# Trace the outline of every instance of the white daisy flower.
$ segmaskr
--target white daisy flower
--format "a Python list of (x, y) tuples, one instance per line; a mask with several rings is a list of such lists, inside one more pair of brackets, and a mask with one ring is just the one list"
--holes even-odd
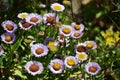
[(14, 43), (15, 39), (16, 39), (16, 35), (13, 33), (3, 33), (1, 36), (2, 41), (7, 44), (11, 44)]
[(55, 60), (51, 60), (49, 66), (48, 67), (50, 70), (51, 71), (56, 74), (58, 74), (62, 73), (62, 72), (64, 69), (64, 64), (62, 60), (58, 59), (53, 59)]
[(75, 48), (75, 52), (78, 53), (82, 52), (86, 52), (86, 48), (84, 43), (80, 43), (76, 45)]
[(51, 4), (51, 9), (58, 12), (62, 12), (65, 8), (64, 6), (58, 3), (55, 3)]
[(45, 24), (49, 25), (53, 25), (54, 23), (59, 21), (59, 20), (58, 16), (54, 13), (48, 13), (44, 15), (43, 18)]
[(97, 47), (97, 45), (95, 41), (85, 41), (84, 43), (87, 49), (96, 49)]
[(65, 58), (64, 63), (67, 68), (74, 68), (78, 65), (78, 61), (76, 57), (72, 56), (69, 56)]
[(19, 23), (19, 27), (24, 30), (30, 30), (33, 25), (29, 23), (24, 20), (21, 20)]
[(42, 63), (41, 63), (37, 61), (30, 61), (26, 63), (25, 68), (27, 71), (29, 73), (34, 76), (38, 74), (41, 74), (44, 68), (43, 67)]
[(95, 75), (101, 70), (101, 68), (99, 64), (95, 62), (88, 62), (85, 66), (85, 70), (88, 74)]
[(70, 36), (72, 34), (73, 30), (73, 28), (69, 25), (62, 25), (59, 29), (60, 34), (64, 35), (65, 36)]
[(49, 50), (48, 51), (48, 47), (42, 44), (34, 44), (31, 48), (31, 53), (35, 55), (37, 57), (41, 57), (47, 55)]
[(85, 52), (81, 52), (76, 54), (76, 58), (80, 61), (82, 61), (87, 60), (88, 56)]
[(82, 24), (77, 24), (74, 22), (71, 24), (74, 29), (74, 30), (82, 32), (84, 29), (84, 25)]
[(16, 16), (21, 19), (25, 19), (29, 14), (26, 12), (21, 12), (23, 13), (20, 13)]
[(4, 29), (5, 30), (10, 33), (12, 33), (16, 31), (17, 30), (17, 26), (14, 22), (10, 20), (5, 20), (7, 21), (3, 21), (2, 24), (1, 24)]
[(4, 52), (4, 51), (1, 45), (0, 47), (0, 57)]
[(31, 24), (36, 25), (42, 21), (42, 19), (41, 15), (40, 15), (36, 13), (30, 13), (26, 18), (26, 22), (27, 22)]
[(79, 31), (73, 31), (73, 33), (71, 35), (72, 38), (78, 39), (82, 37), (83, 35), (83, 33)]

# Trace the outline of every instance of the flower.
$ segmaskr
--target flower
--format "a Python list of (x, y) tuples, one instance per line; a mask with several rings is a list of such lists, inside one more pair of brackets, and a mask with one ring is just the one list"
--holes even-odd
[(82, 24), (77, 24), (74, 22), (70, 25), (75, 29), (73, 30), (82, 32), (84, 29), (84, 25)]
[(47, 46), (46, 46), (42, 44), (35, 44), (33, 45), (32, 45), (31, 49), (31, 53), (35, 55), (37, 57), (39, 57), (47, 55), (49, 50), (48, 50)]
[(31, 24), (36, 25), (42, 21), (42, 19), (41, 15), (40, 15), (36, 13), (30, 13), (26, 18), (26, 22), (27, 22)]
[(85, 70), (88, 74), (95, 75), (101, 70), (101, 68), (98, 63), (94, 62), (88, 62), (85, 66)]
[(33, 25), (29, 23), (24, 20), (21, 20), (19, 23), (19, 27), (24, 30), (30, 30)]
[(1, 24), (4, 29), (5, 30), (10, 33), (12, 33), (16, 31), (17, 30), (17, 26), (14, 22), (10, 20), (5, 20), (7, 21), (3, 21), (2, 24)]
[(64, 64), (62, 60), (58, 59), (53, 59), (52, 61), (51, 59), (49, 66), (48, 67), (53, 73), (57, 74), (62, 73), (62, 72), (64, 69)]
[(65, 58), (64, 63), (66, 67), (70, 68), (74, 68), (78, 65), (78, 61), (76, 57), (72, 56), (69, 56)]
[(55, 3), (51, 4), (51, 9), (58, 12), (62, 12), (65, 8), (64, 6), (58, 3)]
[(1, 45), (0, 47), (0, 57), (4, 52), (4, 51)]
[(44, 15), (43, 18), (45, 24), (49, 25), (53, 25), (54, 23), (59, 21), (59, 17), (54, 13), (48, 13)]
[(44, 68), (43, 67), (42, 63), (41, 63), (37, 61), (30, 61), (26, 63), (25, 68), (28, 72), (29, 73), (34, 76), (38, 74), (41, 74)]
[(83, 36), (83, 33), (79, 31), (73, 31), (73, 34), (72, 32), (71, 37), (76, 38), (74, 39), (78, 39)]
[(15, 39), (16, 39), (16, 35), (13, 33), (3, 33), (1, 36), (2, 41), (7, 44), (11, 44), (14, 43)]
[(8, 10), (9, 6), (9, 3), (7, 2), (0, 2), (0, 12), (4, 12)]
[(95, 41), (85, 41), (84, 43), (87, 49), (93, 49), (97, 48), (97, 45)]
[(67, 25), (62, 25), (59, 29), (60, 34), (64, 35), (65, 36), (70, 36), (72, 34), (73, 28), (71, 26)]
[(81, 61), (87, 60), (88, 56), (85, 52), (81, 52), (76, 54), (76, 58)]
[(29, 14), (26, 12), (21, 12), (23, 13), (20, 13), (16, 16), (21, 19), (25, 19)]
[(76, 45), (75, 48), (75, 52), (78, 53), (82, 52), (86, 52), (86, 48), (84, 43), (80, 43)]

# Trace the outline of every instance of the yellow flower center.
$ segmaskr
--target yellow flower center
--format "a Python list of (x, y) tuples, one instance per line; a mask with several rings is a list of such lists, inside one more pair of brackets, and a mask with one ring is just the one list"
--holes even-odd
[(76, 37), (79, 37), (80, 35), (80, 33), (74, 33), (75, 38)]
[(93, 48), (94, 46), (95, 45), (91, 42), (87, 43), (86, 47), (89, 48)]
[(69, 66), (74, 66), (76, 63), (74, 59), (69, 59), (68, 58), (67, 63)]
[(54, 46), (55, 42), (53, 41), (49, 41), (48, 46)]
[(9, 31), (12, 31), (13, 30), (13, 26), (9, 24), (7, 24), (6, 27)]
[(54, 8), (56, 10), (61, 10), (62, 9), (61, 6), (57, 5), (55, 5)]
[(86, 58), (86, 54), (83, 54), (81, 53), (76, 56), (80, 59), (85, 59)]
[(53, 67), (54, 70), (58, 70), (62, 67), (61, 66), (57, 61), (56, 63), (54, 63), (52, 67)]
[(26, 18), (28, 15), (29, 14), (23, 13), (19, 16), (21, 16), (21, 18)]
[(95, 72), (97, 71), (97, 68), (93, 66), (91, 66), (90, 68), (89, 66), (89, 71), (94, 73)]
[(5, 41), (10, 42), (12, 40), (12, 36), (8, 36), (10, 35), (6, 36), (5, 37)]
[(37, 53), (35, 54), (41, 54), (45, 51), (41, 48), (37, 48), (35, 52)]
[(32, 64), (29, 68), (30, 71), (35, 72), (39, 70), (39, 66), (35, 64)]
[(80, 25), (76, 25), (74, 26), (75, 30), (80, 30)]
[(61, 30), (66, 34), (69, 34), (71, 32), (70, 28), (66, 27)]

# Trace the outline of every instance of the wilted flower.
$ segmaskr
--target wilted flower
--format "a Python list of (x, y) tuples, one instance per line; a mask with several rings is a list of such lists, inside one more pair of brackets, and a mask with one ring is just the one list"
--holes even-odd
[(25, 68), (28, 72), (29, 73), (34, 76), (38, 74), (41, 74), (44, 68), (43, 67), (42, 63), (41, 63), (37, 61), (30, 61), (26, 63)]
[(76, 24), (74, 21), (71, 25), (75, 31), (80, 31), (81, 33), (84, 29), (84, 25), (82, 24)]
[(16, 16), (21, 19), (25, 19), (29, 14), (26, 12), (21, 12), (23, 13), (20, 13)]
[(19, 27), (24, 30), (28, 30), (31, 29), (31, 28), (33, 25), (29, 23), (24, 20), (21, 20), (19, 23)]
[(5, 20), (7, 21), (3, 21), (2, 24), (1, 24), (4, 29), (5, 30), (10, 33), (12, 33), (16, 31), (17, 30), (17, 26), (14, 22), (10, 20)]
[(86, 52), (86, 48), (84, 43), (80, 43), (76, 45), (75, 48), (75, 52), (78, 53), (82, 52)]
[(4, 51), (2, 47), (0, 45), (0, 57), (4, 52)]
[(31, 24), (36, 25), (42, 21), (42, 19), (41, 15), (40, 15), (36, 13), (30, 13), (26, 18), (26, 22), (27, 22)]
[(97, 48), (97, 45), (95, 41), (85, 41), (84, 43), (87, 49), (93, 49)]
[(62, 60), (58, 59), (53, 59), (52, 61), (51, 59), (49, 66), (48, 67), (53, 73), (57, 74), (62, 73), (62, 72), (64, 69), (64, 64)]
[(70, 68), (74, 68), (78, 65), (78, 61), (76, 57), (72, 56), (69, 56), (65, 58), (64, 63), (66, 67)]
[(80, 61), (82, 61), (87, 60), (88, 56), (85, 52), (81, 52), (76, 54), (76, 58)]
[(95, 75), (101, 70), (101, 68), (98, 63), (94, 62), (88, 62), (85, 66), (85, 70), (88, 74)]
[(62, 12), (65, 8), (64, 6), (58, 3), (55, 3), (51, 4), (51, 9), (58, 12)]
[(59, 29), (59, 33), (65, 36), (70, 36), (72, 34), (73, 28), (69, 25), (62, 25)]
[(1, 38), (3, 42), (7, 44), (11, 44), (14, 43), (15, 39), (16, 39), (16, 35), (13, 33), (5, 33), (1, 35)]
[(45, 24), (49, 25), (53, 25), (54, 23), (59, 21), (59, 17), (54, 13), (48, 13), (44, 15), (43, 18)]
[(42, 44), (35, 44), (33, 45), (32, 45), (31, 49), (31, 53), (35, 55), (37, 57), (39, 57), (47, 55), (49, 50), (48, 50), (47, 46), (46, 46)]

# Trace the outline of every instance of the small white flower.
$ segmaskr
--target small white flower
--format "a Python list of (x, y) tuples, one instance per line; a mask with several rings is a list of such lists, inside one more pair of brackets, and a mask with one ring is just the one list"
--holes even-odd
[(2, 24), (1, 24), (4, 29), (5, 30), (10, 33), (12, 33), (16, 31), (17, 30), (17, 26), (14, 22), (10, 20), (5, 20), (7, 21), (2, 22)]
[(97, 45), (95, 41), (85, 41), (84, 43), (87, 49), (96, 49), (97, 47)]
[(78, 61), (76, 57), (72, 56), (69, 56), (65, 58), (64, 63), (66, 67), (70, 68), (74, 68), (78, 65)]
[(30, 61), (26, 63), (25, 68), (28, 72), (29, 73), (34, 76), (38, 74), (41, 74), (44, 68), (43, 67), (42, 63), (41, 63), (37, 61)]
[(26, 22), (27, 22), (31, 24), (36, 25), (42, 21), (42, 19), (41, 15), (40, 15), (36, 13), (30, 13), (26, 18)]
[(23, 13), (20, 13), (16, 16), (21, 19), (25, 19), (29, 14), (26, 12), (21, 12)]
[(64, 69), (64, 64), (62, 60), (58, 59), (53, 59), (55, 60), (51, 60), (49, 66), (48, 67), (53, 73), (58, 74), (62, 73), (62, 72)]
[(51, 4), (51, 9), (58, 12), (62, 12), (65, 8), (64, 6), (58, 3), (55, 3)]
[(81, 52), (76, 54), (76, 58), (80, 61), (82, 61), (87, 60), (88, 56), (85, 52)]
[(69, 25), (62, 25), (59, 29), (59, 33), (65, 36), (70, 36), (72, 34), (73, 28)]
[(77, 24), (74, 22), (71, 24), (74, 29), (74, 30), (82, 32), (84, 29), (84, 25), (82, 24)]
[(39, 57), (47, 55), (49, 50), (48, 51), (48, 47), (42, 44), (34, 44), (31, 48), (31, 53), (33, 54), (37, 57)]
[(88, 74), (95, 75), (101, 70), (101, 68), (99, 64), (95, 62), (88, 62), (85, 66), (85, 70)]
[(84, 43), (80, 43), (76, 45), (75, 48), (75, 52), (78, 53), (82, 52), (86, 52), (86, 48)]
[(73, 31), (73, 34), (72, 32), (71, 37), (76, 38), (74, 39), (78, 39), (82, 37), (83, 35), (83, 33), (79, 31)]
[(4, 51), (2, 47), (0, 45), (0, 57), (4, 52)]

